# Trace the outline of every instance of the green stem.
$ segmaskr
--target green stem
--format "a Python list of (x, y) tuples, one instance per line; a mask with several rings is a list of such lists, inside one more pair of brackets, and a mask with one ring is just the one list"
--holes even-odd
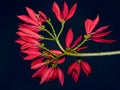
[(43, 40), (53, 41), (55, 39), (49, 38), (43, 38)]
[(86, 57), (97, 56), (106, 56), (115, 55), (119, 55), (120, 53), (120, 51), (111, 51), (107, 52), (102, 52), (90, 53), (72, 53), (66, 52), (66, 55), (71, 56)]
[(52, 30), (55, 37), (57, 36), (54, 28), (50, 20), (45, 21), (49, 24)]
[(59, 38), (56, 38), (56, 42), (59, 47), (61, 50), (61, 51), (65, 52), (64, 48), (63, 48), (58, 39)]
[(84, 43), (90, 38), (86, 36), (84, 40), (73, 49), (71, 50), (74, 51), (84, 44)]
[(64, 27), (65, 21), (63, 20), (61, 24), (62, 24), (62, 26), (60, 30), (60, 32), (59, 32), (57, 37), (59, 38), (62, 32)]
[(50, 32), (46, 29), (44, 28), (43, 30), (47, 32), (54, 40), (55, 37), (50, 33), (52, 32)]
[[(45, 47), (43, 47), (41, 48), (47, 51), (51, 54), (55, 56), (56, 56), (56, 54), (52, 52), (48, 49)], [(54, 58), (55, 58), (55, 57), (54, 56)]]

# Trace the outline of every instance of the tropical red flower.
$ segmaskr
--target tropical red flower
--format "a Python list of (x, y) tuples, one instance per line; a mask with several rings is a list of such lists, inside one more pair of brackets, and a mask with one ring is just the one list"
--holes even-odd
[(20, 52), (27, 54), (28, 55), (23, 58), (25, 60), (32, 60), (43, 55), (42, 54), (39, 50), (40, 49), (36, 49), (32, 48), (33, 49), (28, 49)]
[(37, 33), (39, 32), (43, 30), (39, 30), (41, 29), (37, 26), (26, 24), (21, 24), (20, 23), (19, 28), (25, 28), (36, 33)]
[(41, 36), (38, 34), (26, 28), (17, 28), (21, 31), (17, 32), (16, 32), (19, 36), (24, 37), (31, 37), (36, 39), (40, 39)]
[(40, 83), (41, 84), (45, 82), (52, 81), (58, 78), (61, 85), (63, 85), (64, 81), (64, 75), (61, 69), (57, 67), (53, 68), (53, 67), (48, 68), (47, 64), (46, 64), (40, 60), (38, 59), (39, 60), (34, 60), (36, 61), (32, 62), (31, 67), (31, 69), (38, 69), (32, 76), (32, 78), (37, 78), (35, 77), (41, 78)]
[(16, 16), (21, 20), (31, 25), (37, 26), (41, 26), (43, 24), (41, 23), (47, 20), (47, 16), (41, 11), (39, 11), (39, 14), (37, 14), (30, 8), (26, 7), (27, 12), (29, 15), (30, 16), (22, 15), (21, 15)]
[(55, 1), (53, 4), (52, 10), (55, 14), (57, 18), (61, 23), (63, 19), (64, 20), (67, 21), (68, 20), (73, 16), (75, 12), (77, 7), (77, 3), (74, 4), (70, 10), (69, 12), (68, 7), (68, 6), (66, 2), (64, 2), (63, 9), (64, 10), (60, 10), (60, 9), (57, 3)]
[[(74, 38), (74, 34), (73, 33), (72, 28), (70, 28), (67, 33), (66, 35), (65, 42), (66, 48), (72, 49), (73, 48), (78, 45), (81, 41), (82, 39), (82, 35), (81, 35), (77, 38), (73, 44), (72, 43)], [(75, 51), (79, 51), (87, 48), (87, 46), (84, 46), (79, 48)], [(71, 44), (72, 44), (72, 45), (71, 46)]]
[(75, 62), (69, 66), (68, 69), (67, 73), (68, 75), (72, 75), (72, 77), (76, 84), (80, 75), (81, 67), (80, 68), (80, 63), (76, 62)]
[[(52, 60), (54, 64), (61, 64), (65, 61), (65, 57), (62, 57), (57, 60), (50, 59)], [(52, 52), (57, 55), (61, 55), (63, 53), (59, 50), (57, 50), (53, 49), (55, 50), (49, 50)], [(47, 55), (50, 56), (51, 56), (51, 54)]]
[(111, 33), (111, 31), (108, 31), (104, 32), (108, 27), (108, 25), (98, 28), (94, 33), (93, 31), (96, 27), (99, 22), (99, 15), (95, 18), (97, 19), (92, 20), (90, 19), (86, 19), (85, 22), (85, 26), (86, 34), (89, 35), (90, 35), (90, 39), (97, 42), (106, 43), (111, 43), (117, 41), (115, 40), (111, 40), (103, 38), (105, 36)]
[(90, 66), (87, 62), (83, 61), (80, 62), (80, 63), (82, 67), (83, 71), (86, 75), (87, 76), (92, 73), (92, 70)]

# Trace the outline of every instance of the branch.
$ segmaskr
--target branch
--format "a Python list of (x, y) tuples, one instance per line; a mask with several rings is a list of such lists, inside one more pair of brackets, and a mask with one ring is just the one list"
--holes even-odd
[(105, 56), (118, 55), (120, 54), (120, 51), (110, 51), (108, 52), (102, 52), (90, 53), (72, 53), (66, 52), (66, 55), (73, 56), (85, 57), (98, 56)]

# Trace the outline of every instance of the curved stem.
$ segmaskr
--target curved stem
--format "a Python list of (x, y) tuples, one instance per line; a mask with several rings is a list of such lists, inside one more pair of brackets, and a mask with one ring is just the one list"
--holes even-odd
[(84, 44), (89, 38), (89, 36), (85, 36), (85, 39), (73, 49), (71, 50), (74, 51)]
[(49, 24), (52, 30), (55, 37), (57, 36), (54, 28), (50, 20), (45, 21)]
[(56, 38), (56, 42), (60, 49), (64, 52), (65, 51), (61, 44), (60, 43), (58, 39), (59, 38)]
[(47, 32), (53, 39), (55, 38), (48, 30), (44, 28), (43, 30)]
[(59, 32), (57, 37), (59, 38), (62, 32), (64, 27), (65, 21), (63, 19), (61, 30), (60, 28), (60, 32)]
[(102, 52), (90, 53), (72, 53), (66, 52), (66, 55), (72, 56), (85, 57), (98, 56), (105, 56), (118, 55), (120, 54), (120, 51), (110, 51), (108, 52)]
[(52, 52), (48, 49), (45, 47), (43, 47), (41, 48), (47, 51), (51, 54), (55, 56), (56, 56), (56, 54)]

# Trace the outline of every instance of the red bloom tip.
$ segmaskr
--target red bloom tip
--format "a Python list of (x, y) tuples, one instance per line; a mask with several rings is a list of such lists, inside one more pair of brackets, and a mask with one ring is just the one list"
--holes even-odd
[(83, 71), (86, 75), (87, 76), (92, 73), (92, 70), (90, 66), (87, 62), (81, 61), (81, 64)]
[(39, 15), (40, 13), (40, 18), (43, 22), (47, 20), (47, 16), (45, 15), (46, 14), (41, 11), (38, 11)]
[(74, 14), (76, 10), (77, 6), (77, 3), (75, 3), (70, 10), (66, 18), (66, 20), (70, 19)]
[(72, 48), (74, 48), (79, 42), (80, 44), (80, 42), (82, 39), (82, 35), (80, 35), (76, 40), (71, 47)]
[(66, 36), (65, 40), (66, 48), (70, 48), (71, 43), (72, 43), (74, 35), (73, 37), (73, 35), (72, 28), (70, 28), (67, 33)]
[(57, 69), (58, 71), (58, 76), (60, 84), (63, 85), (64, 83), (64, 75), (63, 71), (59, 68)]
[(97, 19), (92, 20), (90, 19), (86, 19), (85, 24), (85, 29), (87, 34), (90, 34), (94, 29), (97, 25), (99, 21), (99, 15), (95, 18)]
[(54, 1), (52, 8), (52, 10), (55, 14), (57, 18), (60, 22), (62, 21), (60, 13), (60, 9), (57, 3), (55, 2)]
[(18, 15), (17, 17), (21, 20), (27, 23), (38, 26), (40, 25), (31, 18), (25, 15)]
[(52, 10), (55, 14), (57, 18), (61, 23), (63, 18), (65, 21), (66, 21), (71, 18), (74, 14), (76, 10), (77, 6), (77, 3), (74, 4), (70, 10), (69, 12), (68, 7), (68, 6), (66, 2), (64, 0), (63, 10), (60, 10), (60, 9), (57, 3), (55, 1), (53, 4)]
[(67, 17), (69, 11), (68, 10), (68, 6), (66, 2), (64, 1), (63, 11), (62, 15), (64, 19)]
[(75, 82), (75, 84), (78, 80), (80, 73), (81, 70), (80, 65), (78, 62), (75, 62), (69, 66), (67, 73), (68, 75), (72, 74), (72, 77)]
[(37, 22), (39, 21), (37, 19), (36, 16), (37, 15), (31, 8), (27, 7), (26, 7), (26, 9), (30, 17)]
[(43, 72), (41, 79), (40, 84), (44, 83), (46, 81), (50, 74), (52, 70), (52, 67), (47, 69)]

